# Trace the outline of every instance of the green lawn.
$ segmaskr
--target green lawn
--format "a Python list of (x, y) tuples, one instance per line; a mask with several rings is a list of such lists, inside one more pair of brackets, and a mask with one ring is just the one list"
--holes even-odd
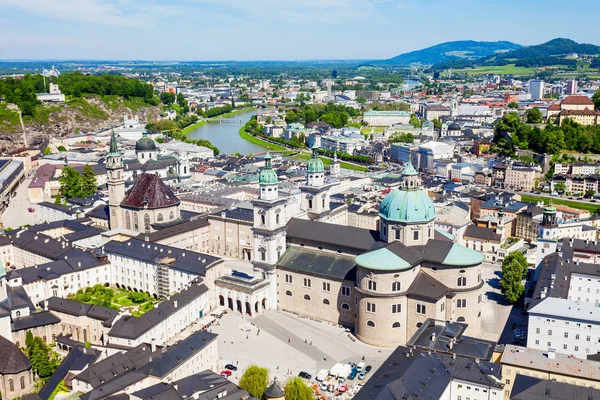
[(92, 304), (114, 309), (119, 309), (122, 307), (128, 307), (133, 316), (137, 317), (152, 309), (157, 301), (147, 294), (142, 292), (133, 292), (123, 289), (107, 288), (101, 285), (94, 286), (78, 290), (76, 294), (68, 295), (69, 299), (78, 301), (87, 304)]
[(208, 122), (203, 120), (197, 122), (182, 129), (181, 133), (187, 134), (195, 129), (200, 127), (208, 123)]
[(107, 120), (108, 116), (102, 109), (95, 105), (90, 104), (83, 98), (74, 97), (67, 100), (67, 104), (71, 107), (78, 110), (85, 116), (92, 119), (101, 120)]
[(521, 198), (523, 202), (535, 203), (540, 201), (551, 202), (555, 204), (563, 205), (578, 209), (586, 210), (593, 214), (594, 213), (600, 211), (600, 205), (591, 204), (559, 199), (553, 197), (549, 197), (526, 195), (522, 195)]
[(0, 131), (7, 131), (11, 132), (15, 131), (19, 131), (21, 130), (19, 118), (18, 113), (10, 110), (6, 108), (6, 105), (0, 103)]
[(279, 151), (287, 149), (282, 146), (267, 142), (261, 139), (251, 135), (244, 130), (244, 126), (239, 129), (239, 136), (251, 143), (255, 144), (269, 150)]
[[(368, 171), (368, 168), (353, 164), (348, 163), (346, 162), (340, 161), (340, 167), (346, 169), (360, 171), (364, 172)], [(299, 154), (294, 157), (299, 158), (306, 160), (309, 160), (311, 157), (311, 155), (305, 154)], [(331, 164), (332, 160), (328, 158), (322, 157), (320, 157), (323, 162), (324, 165), (328, 166)]]
[(484, 66), (480, 67), (463, 69), (459, 70), (452, 70), (457, 73), (463, 72), (469, 75), (478, 75), (489, 74), (506, 75), (510, 74), (515, 75), (529, 75), (535, 72), (536, 68), (517, 67), (513, 64), (509, 64), (504, 66)]
[(361, 133), (365, 134), (366, 133), (380, 133), (384, 132), (385, 128), (386, 127), (362, 127), (361, 129)]

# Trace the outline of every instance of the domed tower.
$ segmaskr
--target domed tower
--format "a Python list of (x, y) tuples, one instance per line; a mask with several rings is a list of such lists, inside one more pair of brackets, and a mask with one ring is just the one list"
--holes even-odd
[(557, 211), (553, 204), (550, 203), (544, 207), (542, 221), (539, 230), (537, 241), (538, 242), (536, 254), (536, 268), (534, 280), (537, 280), (541, 268), (540, 267), (541, 262), (547, 255), (555, 252), (558, 244), (558, 234)]
[(270, 284), (269, 289), (266, 308), (273, 309), (277, 308), (277, 295), (276, 266), (277, 262), (284, 252), (286, 247), (286, 226), (285, 207), (286, 199), (278, 197), (278, 177), (271, 165), (271, 156), (268, 152), (265, 156), (265, 165), (259, 176), (259, 197), (253, 201), (254, 218), (253, 231), (253, 257), (252, 261), (255, 271), (259, 272)]
[(124, 168), (121, 155), (118, 150), (116, 137), (113, 129), (111, 136), (109, 153), (108, 153), (106, 166), (107, 172), (107, 184), (109, 192), (109, 212), (110, 210), (109, 220), (111, 229), (123, 228), (123, 217), (120, 205), (125, 196), (125, 183)]
[(330, 175), (333, 177), (339, 177), (340, 175), (340, 163), (337, 157), (337, 151), (334, 151), (334, 159), (330, 167)]
[(143, 137), (139, 139), (136, 143), (135, 150), (137, 158), (143, 160), (153, 160), (157, 159), (157, 152), (156, 145), (154, 140), (148, 137), (146, 132), (144, 132)]
[(381, 219), (380, 240), (387, 242), (399, 241), (408, 246), (419, 245), (425, 245), (434, 235), (435, 208), (431, 199), (421, 185), (421, 181), (416, 170), (409, 161), (402, 174), (403, 179), (399, 188), (389, 193), (382, 201), (379, 215)]
[(330, 189), (337, 183), (325, 183), (325, 170), (324, 165), (318, 154), (318, 149), (315, 145), (312, 149), (312, 155), (307, 164), (307, 179), (306, 184), (301, 186), (302, 197), (301, 202), (301, 207), (308, 212), (309, 218), (314, 220), (319, 218), (330, 210), (329, 202), (330, 200)]

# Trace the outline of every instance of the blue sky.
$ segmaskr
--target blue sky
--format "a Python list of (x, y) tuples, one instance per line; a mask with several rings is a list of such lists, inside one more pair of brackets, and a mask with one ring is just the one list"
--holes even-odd
[(536, 44), (558, 37), (568, 37), (580, 42), (599, 44), (595, 18), (600, 15), (600, 1), (590, 0), (574, 1), (570, 4), (554, 0), (250, 0), (0, 0), (0, 59), (134, 59), (157, 60), (268, 60), (389, 58), (401, 53), (452, 40), (507, 40), (523, 44)]

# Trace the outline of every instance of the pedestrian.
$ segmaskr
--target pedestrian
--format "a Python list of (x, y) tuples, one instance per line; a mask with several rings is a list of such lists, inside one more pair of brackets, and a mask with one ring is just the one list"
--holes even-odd
[(279, 366), (277, 366), (277, 370), (279, 370)]
[(248, 340), (249, 339), (249, 335), (247, 335), (246, 339)]
[(307, 343), (307, 339), (305, 339), (305, 345)]
[(312, 346), (312, 341), (310, 341), (310, 345)]
[(239, 361), (236, 361), (236, 365), (239, 365)]
[(290, 343), (290, 338), (288, 338), (288, 343)]

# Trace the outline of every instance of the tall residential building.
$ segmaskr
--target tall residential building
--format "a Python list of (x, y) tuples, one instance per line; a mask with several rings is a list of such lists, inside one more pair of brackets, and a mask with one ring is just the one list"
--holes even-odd
[(576, 93), (578, 89), (578, 84), (577, 80), (573, 79), (572, 79), (567, 82), (566, 94), (568, 95), (572, 95)]
[(541, 99), (543, 98), (544, 90), (544, 81), (540, 80), (531, 80), (529, 84), (529, 91), (533, 100), (537, 99)]

